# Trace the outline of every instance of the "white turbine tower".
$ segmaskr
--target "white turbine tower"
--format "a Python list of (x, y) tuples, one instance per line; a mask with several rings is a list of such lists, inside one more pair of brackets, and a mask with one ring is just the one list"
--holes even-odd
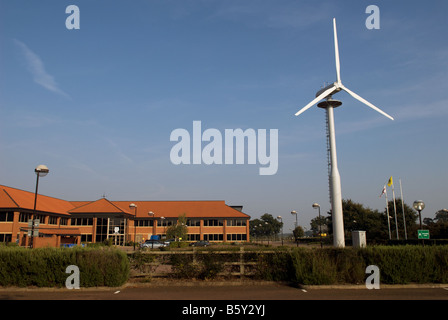
[(339, 53), (336, 26), (336, 20), (334, 17), (333, 22), (334, 35), (335, 57), (337, 81), (326, 87), (320, 90), (316, 94), (316, 98), (300, 110), (294, 115), (298, 116), (321, 100), (326, 99), (319, 103), (317, 107), (325, 108), (327, 114), (328, 136), (330, 152), (330, 158), (331, 170), (329, 174), (331, 202), (332, 210), (333, 238), (333, 243), (335, 247), (344, 247), (345, 245), (342, 207), (341, 186), (340, 176), (337, 165), (337, 159), (333, 109), (341, 105), (341, 102), (332, 99), (332, 95), (342, 90), (346, 91), (353, 97), (376, 111), (393, 120), (392, 117), (344, 86), (341, 81), (340, 74), (340, 70)]

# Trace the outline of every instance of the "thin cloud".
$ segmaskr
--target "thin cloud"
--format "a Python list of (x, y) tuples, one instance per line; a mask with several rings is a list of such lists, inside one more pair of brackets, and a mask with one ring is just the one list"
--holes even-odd
[(35, 82), (50, 91), (61, 95), (69, 98), (69, 95), (67, 94), (59, 88), (52, 75), (48, 74), (42, 61), (39, 56), (29, 49), (27, 45), (20, 41), (15, 39), (14, 41), (16, 45), (20, 48), (23, 54), (28, 65), (29, 70), (33, 76)]

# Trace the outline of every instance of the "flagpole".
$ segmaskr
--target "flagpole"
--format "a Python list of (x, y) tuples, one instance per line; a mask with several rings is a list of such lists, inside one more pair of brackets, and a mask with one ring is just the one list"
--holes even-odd
[(394, 190), (394, 186), (392, 182), (392, 190), (393, 196), (394, 210), (395, 218), (396, 230), (396, 234), (397, 240), (399, 239), (398, 226), (396, 210), (395, 195)]
[(403, 219), (404, 229), (405, 236), (405, 240), (407, 240), (407, 234), (406, 223), (404, 207), (404, 202), (402, 188), (401, 178), (399, 178), (400, 190), (402, 206)]
[(386, 185), (384, 187), (386, 203), (386, 209), (387, 217), (386, 217), (388, 225), (389, 240), (391, 240), (391, 236), (390, 223), (389, 214), (388, 205), (388, 201)]

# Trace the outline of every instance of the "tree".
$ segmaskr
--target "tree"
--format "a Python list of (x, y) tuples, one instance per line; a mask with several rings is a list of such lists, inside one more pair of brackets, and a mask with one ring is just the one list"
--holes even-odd
[(443, 222), (448, 222), (448, 210), (446, 209), (442, 209), (438, 211), (437, 211), (435, 215), (435, 219), (434, 219), (436, 223)]
[(298, 237), (299, 238), (303, 237), (305, 233), (304, 232), (303, 228), (301, 226), (297, 226), (293, 231), (293, 235), (295, 239), (295, 241), (298, 241)]
[(434, 223), (428, 228), (430, 231), (430, 237), (433, 239), (448, 239), (448, 222), (440, 221), (436, 222), (438, 223)]
[(317, 217), (311, 220), (310, 226), (314, 236), (317, 236), (320, 232), (322, 229), (322, 233), (327, 233), (329, 220), (329, 217), (327, 217), (321, 216), (320, 219)]
[(259, 218), (261, 219), (254, 219), (249, 222), (249, 227), (250, 235), (254, 237), (268, 237), (280, 233), (283, 223), (279, 221), (270, 214), (266, 213)]
[[(368, 208), (365, 208), (362, 204), (354, 202), (350, 199), (343, 199), (342, 202), (343, 211), (344, 227), (346, 233), (346, 237), (351, 237), (351, 232), (357, 230), (362, 230), (366, 231), (366, 235), (369, 240), (384, 240), (389, 238), (386, 209), (382, 212)], [(406, 229), (408, 238), (416, 238), (418, 225), (416, 224), (417, 216), (416, 212), (410, 207), (404, 203), (404, 208), (406, 224)], [(395, 204), (396, 209), (399, 234), (400, 239), (404, 239), (404, 229), (401, 199), (396, 199)], [(389, 220), (391, 232), (391, 238), (395, 240), (396, 236), (394, 204), (392, 200), (388, 202), (389, 214)], [(327, 218), (327, 223), (330, 233), (332, 233), (331, 211), (327, 213), (331, 216)]]
[(178, 216), (177, 224), (174, 224), (170, 226), (166, 229), (166, 235), (167, 239), (175, 239), (177, 240), (182, 239), (186, 240), (188, 232), (187, 225), (186, 226), (187, 222), (186, 214), (184, 213)]
[[(366, 235), (370, 240), (377, 239), (387, 239), (388, 237), (387, 221), (378, 210), (373, 210), (369, 208), (365, 208), (362, 204), (354, 202), (350, 199), (343, 199), (342, 202), (344, 227), (347, 238), (351, 238), (351, 232), (357, 230), (362, 230), (366, 231)], [(331, 211), (329, 211), (330, 216), (327, 221), (329, 232), (332, 233)]]
[(429, 218), (425, 218), (424, 217), (423, 222), (429, 230), (430, 232), (430, 237), (433, 239), (448, 239), (448, 210), (446, 209), (441, 209), (435, 213), (435, 218), (433, 219)]

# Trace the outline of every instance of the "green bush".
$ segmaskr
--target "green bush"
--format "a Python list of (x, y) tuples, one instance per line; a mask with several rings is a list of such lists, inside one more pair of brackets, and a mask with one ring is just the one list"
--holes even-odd
[(311, 250), (304, 249), (300, 250), (293, 250), (290, 254), (295, 272), (293, 281), (303, 284), (330, 284), (335, 283), (337, 278), (336, 271), (336, 266), (332, 263), (331, 258), (327, 251), (321, 250)]
[(177, 278), (197, 279), (208, 280), (216, 278), (218, 274), (224, 271), (225, 263), (227, 261), (232, 261), (233, 254), (227, 255), (221, 254), (217, 254), (212, 251), (207, 253), (176, 254), (171, 255), (169, 263), (172, 265), (173, 272), (173, 276)]
[(198, 258), (200, 265), (199, 270), (200, 270), (198, 275), (200, 279), (206, 280), (215, 278), (218, 274), (224, 270), (225, 256), (211, 252), (207, 254), (200, 254)]
[(288, 281), (306, 285), (345, 284), (363, 284), (368, 275), (364, 273), (367, 265), (377, 265), (380, 271), (380, 282), (386, 284), (427, 283), (448, 283), (448, 246), (414, 246), (380, 247), (335, 249), (337, 248), (320, 249), (296, 248), (289, 251), (270, 253), (259, 253), (256, 277), (260, 279), (278, 281)]
[(170, 263), (172, 266), (173, 272), (173, 276), (177, 278), (186, 278), (190, 279), (198, 277), (198, 265), (194, 262), (194, 258), (193, 254), (174, 254), (170, 256)]
[(413, 282), (418, 283), (446, 283), (448, 280), (448, 246), (396, 246), (392, 247), (373, 247), (364, 249), (362, 253), (367, 265), (374, 264), (380, 268), (381, 282), (393, 284), (404, 284)]
[(294, 261), (291, 257), (288, 252), (278, 251), (273, 253), (259, 252), (258, 257), (257, 264), (255, 268), (255, 277), (261, 279), (272, 281), (291, 281), (294, 277), (294, 271), (293, 267)]
[[(380, 284), (432, 283), (448, 283), (448, 246), (372, 246), (365, 248), (356, 248), (348, 247), (343, 249), (331, 248), (284, 248), (265, 250), (249, 251), (231, 250), (227, 253), (216, 253), (217, 250), (201, 249), (191, 252), (167, 255), (163, 264), (171, 264), (174, 277), (188, 279), (212, 279), (230, 269), (231, 273), (234, 266), (224, 268), (226, 262), (238, 262), (242, 257), (245, 262), (256, 263), (246, 268), (255, 271), (254, 278), (272, 281), (285, 281), (298, 284), (311, 285), (354, 284), (364, 284), (368, 276), (365, 272), (367, 266), (376, 265), (380, 271)], [(144, 262), (136, 254), (132, 263), (136, 266)]]
[(189, 242), (185, 241), (175, 241), (170, 243), (169, 248), (185, 248), (189, 247)]
[(76, 265), (80, 271), (80, 287), (107, 286), (119, 286), (123, 284), (128, 280), (129, 274), (129, 262), (125, 254), (121, 251), (107, 248), (101, 249), (79, 248), (51, 248), (27, 249), (18, 247), (14, 248), (0, 248), (0, 286), (13, 286), (64, 287), (66, 279), (70, 274), (64, 272), (69, 265)]

